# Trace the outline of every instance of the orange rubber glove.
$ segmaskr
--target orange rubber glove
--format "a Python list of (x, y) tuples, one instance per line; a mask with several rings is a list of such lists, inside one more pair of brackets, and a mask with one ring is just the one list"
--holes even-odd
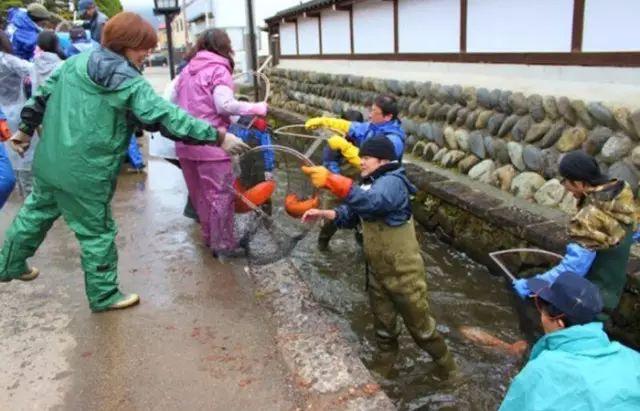
[(344, 198), (348, 195), (353, 183), (351, 179), (341, 175), (332, 173), (326, 168), (322, 166), (315, 166), (313, 167), (303, 166), (302, 171), (309, 176), (313, 185), (318, 188), (325, 188), (331, 191), (335, 195), (340, 198)]
[(2, 119), (1, 121), (0, 119), (0, 141), (6, 141), (10, 139), (12, 135), (11, 131), (9, 130), (8, 125), (6, 120)]

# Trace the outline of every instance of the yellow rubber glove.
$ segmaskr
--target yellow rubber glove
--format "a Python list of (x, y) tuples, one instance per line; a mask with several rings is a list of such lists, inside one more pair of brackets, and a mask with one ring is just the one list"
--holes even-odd
[(351, 122), (341, 119), (326, 117), (316, 117), (308, 120), (305, 124), (305, 128), (312, 130), (317, 128), (324, 127), (336, 130), (345, 134), (349, 132)]
[(343, 156), (350, 164), (360, 170), (360, 164), (359, 149), (354, 145), (344, 138), (336, 135), (328, 138), (328, 144), (331, 149), (335, 151), (339, 151)]
[(311, 167), (307, 166), (303, 166), (302, 171), (309, 176), (312, 184), (317, 188), (324, 188), (326, 184), (327, 179), (330, 173), (328, 169), (322, 166), (315, 166)]

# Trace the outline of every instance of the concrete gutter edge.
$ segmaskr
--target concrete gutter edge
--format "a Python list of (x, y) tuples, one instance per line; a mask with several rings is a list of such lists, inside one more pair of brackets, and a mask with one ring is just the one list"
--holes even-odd
[(257, 286), (256, 297), (260, 302), (265, 303), (271, 308), (270, 313), (275, 325), (277, 347), (292, 377), (294, 387), (303, 398), (307, 406), (313, 409), (351, 410), (357, 411), (372, 410), (395, 410), (394, 405), (377, 383), (359, 358), (356, 347), (351, 346), (343, 336), (339, 328), (319, 304), (315, 300), (307, 284), (299, 275), (293, 264), (287, 258), (268, 265), (245, 267), (245, 271)]

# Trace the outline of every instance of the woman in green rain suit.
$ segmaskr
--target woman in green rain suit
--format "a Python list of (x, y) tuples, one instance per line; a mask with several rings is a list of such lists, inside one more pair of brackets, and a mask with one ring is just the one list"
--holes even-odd
[(157, 37), (151, 25), (134, 13), (123, 12), (113, 17), (104, 28), (101, 48), (70, 58), (59, 68), (25, 105), (19, 130), (10, 141), (10, 147), (20, 153), (24, 152), (35, 129), (42, 124), (44, 133), (37, 147), (33, 163), (34, 187), (9, 229), (0, 256), (0, 281), (22, 280), (31, 281), (39, 275), (38, 269), (27, 267), (26, 260), (33, 255), (56, 219), (62, 215), (80, 242), (82, 266), (85, 274), (85, 287), (91, 310), (98, 311), (128, 307), (140, 302), (137, 294), (122, 295), (118, 288), (117, 274), (116, 225), (112, 218), (110, 203), (116, 188), (116, 179), (134, 127), (163, 131), (163, 135), (195, 142), (217, 144), (233, 155), (247, 149), (240, 139), (193, 118), (156, 95), (139, 70), (144, 59), (156, 45)]

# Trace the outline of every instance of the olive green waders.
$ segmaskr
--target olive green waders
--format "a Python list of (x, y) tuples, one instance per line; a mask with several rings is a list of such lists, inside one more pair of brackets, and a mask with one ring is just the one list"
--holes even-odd
[(116, 225), (111, 215), (110, 198), (105, 202), (87, 199), (55, 188), (35, 177), (33, 181), (33, 191), (26, 199), (24, 204), (6, 233), (6, 238), (0, 254), (0, 281), (8, 281), (18, 278), (28, 270), (26, 260), (34, 255), (54, 222), (62, 215), (80, 243), (82, 267), (85, 275), (85, 289), (91, 309), (95, 311), (104, 311), (112, 304), (122, 299), (123, 295), (118, 291), (117, 270), (117, 252), (115, 241), (117, 232)]
[(364, 251), (369, 267), (369, 292), (370, 304), (374, 317), (374, 326), (378, 348), (390, 358), (394, 359), (398, 349), (398, 336), (401, 330), (396, 316), (401, 315), (407, 329), (418, 346), (429, 353), (439, 366), (450, 369), (454, 367), (453, 359), (443, 338), (436, 329), (436, 323), (430, 312), (427, 296), (426, 276), (423, 262), (416, 237), (413, 219), (397, 227), (391, 227), (380, 221), (370, 222), (362, 221), (364, 244)]

